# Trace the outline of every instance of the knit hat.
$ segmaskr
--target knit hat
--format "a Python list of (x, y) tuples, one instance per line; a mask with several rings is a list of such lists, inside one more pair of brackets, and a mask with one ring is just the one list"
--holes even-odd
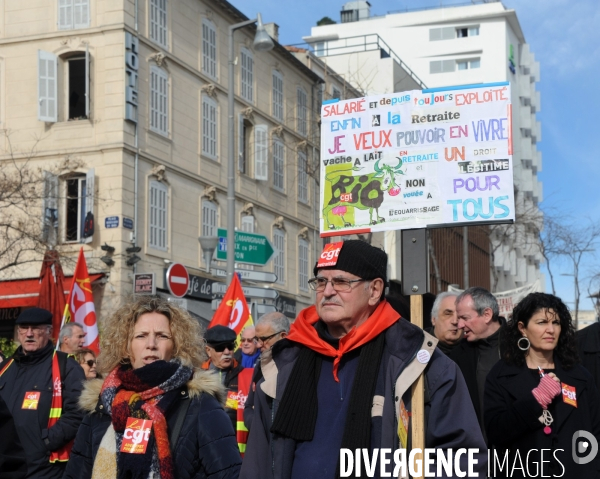
[(372, 280), (377, 278), (381, 278), (387, 286), (387, 254), (382, 249), (375, 247), (364, 241), (360, 240), (348, 240), (343, 242), (335, 264), (331, 266), (317, 268), (318, 262), (315, 266), (313, 271), (315, 276), (317, 276), (318, 271), (324, 269), (332, 269), (345, 271), (366, 280)]

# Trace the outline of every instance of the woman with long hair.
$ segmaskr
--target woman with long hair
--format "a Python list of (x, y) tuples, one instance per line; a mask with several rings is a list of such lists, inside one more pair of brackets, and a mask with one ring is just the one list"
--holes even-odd
[(75, 358), (83, 369), (86, 377), (86, 379), (94, 379), (97, 377), (99, 377), (97, 371), (97, 361), (95, 353), (91, 349), (85, 348), (77, 350), (74, 354)]
[(80, 400), (81, 407), (88, 412), (78, 432), (64, 478), (68, 478), (171, 479), (204, 478), (225, 479), (238, 477), (241, 460), (231, 422), (221, 406), (225, 400), (224, 390), (216, 376), (199, 368), (206, 358), (199, 324), (188, 313), (162, 298), (147, 296), (123, 306), (106, 322), (103, 330), (98, 367), (107, 379), (87, 381)]
[(490, 472), (492, 477), (563, 477), (583, 479), (600, 477), (600, 455), (588, 462), (576, 460), (574, 454), (583, 454), (582, 446), (584, 442), (590, 443), (600, 437), (600, 395), (589, 372), (579, 364), (571, 315), (563, 302), (555, 296), (543, 293), (530, 293), (514, 307), (512, 319), (500, 333), (501, 360), (493, 367), (487, 377), (484, 396), (484, 421), (491, 453)]

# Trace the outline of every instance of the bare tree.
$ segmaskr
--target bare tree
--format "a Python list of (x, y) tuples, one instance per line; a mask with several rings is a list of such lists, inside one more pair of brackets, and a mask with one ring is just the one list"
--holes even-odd
[(27, 264), (41, 261), (45, 250), (56, 245), (56, 238), (48, 234), (48, 221), (53, 222), (55, 217), (44, 221), (43, 212), (43, 205), (48, 196), (48, 176), (58, 177), (70, 174), (83, 165), (82, 161), (67, 157), (58, 163), (44, 165), (44, 169), (35, 166), (33, 161), (36, 157), (35, 144), (29, 152), (23, 153), (14, 151), (10, 139), (10, 134), (5, 130), (3, 134), (6, 146), (4, 154), (0, 159), (0, 273), (8, 277), (16, 268)]

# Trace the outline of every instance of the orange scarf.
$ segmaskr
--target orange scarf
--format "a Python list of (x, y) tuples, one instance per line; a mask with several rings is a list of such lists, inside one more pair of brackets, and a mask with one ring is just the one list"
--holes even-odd
[(319, 337), (314, 325), (319, 319), (315, 305), (301, 311), (291, 328), (287, 339), (301, 344), (322, 355), (334, 358), (333, 369), (334, 381), (339, 382), (337, 374), (339, 364), (343, 355), (366, 344), (399, 320), (400, 316), (387, 301), (383, 299), (373, 313), (363, 324), (354, 328), (339, 340), (338, 350)]

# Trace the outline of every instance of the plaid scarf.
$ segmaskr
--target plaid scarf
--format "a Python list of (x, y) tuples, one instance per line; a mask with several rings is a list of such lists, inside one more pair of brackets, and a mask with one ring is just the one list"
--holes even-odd
[[(116, 437), (117, 463), (117, 478), (146, 479), (153, 473), (153, 477), (164, 479), (174, 479), (174, 467), (170, 449), (165, 413), (177, 397), (177, 390), (191, 378), (193, 370), (175, 361), (167, 362), (160, 360), (134, 370), (129, 366), (121, 366), (113, 370), (104, 381), (100, 396), (105, 409), (112, 417), (112, 423)], [(152, 431), (145, 454), (132, 454), (119, 452), (122, 444), (124, 431), (128, 417), (153, 420)]]

